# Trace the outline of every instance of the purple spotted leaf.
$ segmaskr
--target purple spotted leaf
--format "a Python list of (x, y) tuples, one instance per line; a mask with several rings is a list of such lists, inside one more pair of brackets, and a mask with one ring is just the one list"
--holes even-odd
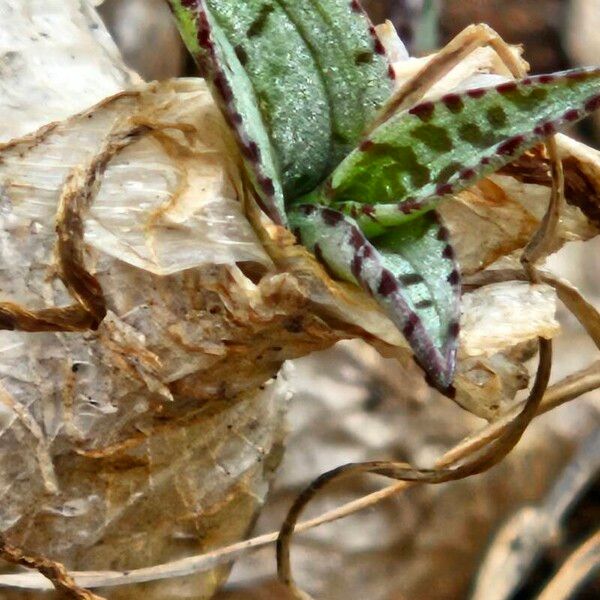
[(447, 95), (435, 102), (424, 102), (404, 112), (393, 115), (363, 140), (363, 133), (391, 92), (393, 75), (382, 45), (356, 0), (169, 0), (183, 37), (236, 136), (253, 187), (264, 210), (277, 222), (293, 227), (304, 244), (338, 277), (358, 284), (375, 297), (409, 341), (417, 359), (438, 389), (449, 390), (453, 376), (456, 355), (460, 288), (458, 270), (445, 231), (432, 209), (441, 198), (467, 187), (510, 162), (567, 123), (575, 122), (600, 106), (600, 69), (581, 69)]
[(237, 137), (253, 185), (265, 210), (278, 222), (286, 224), (285, 205), (294, 199), (313, 190), (357, 144), (364, 130), (393, 90), (392, 74), (383, 47), (357, 0), (311, 0), (305, 3), (294, 0), (169, 0), (183, 38)]
[(209, 85), (213, 96), (237, 138), (238, 145), (247, 167), (247, 171), (262, 207), (269, 216), (277, 222), (287, 224), (283, 188), (278, 166), (278, 160), (267, 130), (263, 122), (256, 95), (251, 82), (245, 71), (238, 55), (204, 0), (169, 0), (184, 42), (199, 66), (200, 72)]
[(460, 276), (447, 231), (433, 210), (407, 224), (392, 228), (375, 240), (369, 241), (353, 219), (334, 209), (310, 204), (297, 207), (289, 213), (290, 224), (301, 243), (311, 250), (333, 275), (358, 284), (375, 298), (408, 341), (418, 362), (425, 371), (431, 383), (446, 394), (452, 393), (451, 384), (454, 376), (458, 338), (460, 302)]
[(380, 126), (338, 166), (328, 181), (315, 192), (299, 202), (309, 201), (336, 206), (353, 217), (370, 237), (380, 234), (386, 227), (400, 223), (434, 207), (440, 198), (467, 188), (481, 178), (496, 171), (563, 126), (577, 121), (600, 107), (600, 68), (585, 68), (555, 74), (533, 77), (488, 88), (473, 89), (460, 94), (449, 94), (434, 102), (424, 102), (403, 113), (396, 114)]

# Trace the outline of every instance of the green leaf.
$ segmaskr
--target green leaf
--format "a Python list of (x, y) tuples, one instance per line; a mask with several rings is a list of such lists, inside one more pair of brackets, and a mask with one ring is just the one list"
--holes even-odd
[(287, 221), (283, 190), (278, 159), (265, 126), (253, 85), (230, 42), (203, 0), (169, 0), (179, 28), (185, 43), (197, 62), (201, 73), (209, 85), (214, 97), (237, 137), (238, 145), (244, 158), (248, 174), (259, 196), (263, 209), (277, 222), (285, 225)]
[(331, 116), (329, 100), (325, 86), (310, 49), (296, 26), (279, 3), (274, 0), (204, 0), (204, 4), (224, 33), (251, 83), (265, 125), (269, 133), (278, 162), (285, 198), (292, 198), (313, 188), (326, 176), (331, 152)]
[(270, 214), (285, 224), (285, 203), (314, 189), (357, 144), (366, 126), (390, 94), (393, 84), (383, 47), (357, 1), (342, 0), (169, 0), (186, 44), (198, 62), (202, 74), (212, 85), (213, 92), (236, 134), (254, 183)]
[(424, 102), (407, 111), (393, 116), (379, 127), (339, 165), (325, 185), (305, 200), (323, 204), (335, 205), (356, 218), (360, 226), (374, 236), (388, 227), (404, 221), (435, 205), (439, 199), (473, 185), (477, 180), (501, 168), (566, 124), (575, 122), (600, 107), (600, 69), (588, 68), (528, 78), (518, 82), (508, 82), (494, 87), (470, 90), (460, 94), (449, 94), (434, 102)]
[(353, 219), (334, 209), (310, 204), (299, 206), (289, 213), (290, 224), (298, 238), (336, 276), (359, 285), (375, 298), (408, 341), (418, 362), (426, 372), (432, 384), (445, 393), (450, 393), (455, 369), (459, 325), (460, 275), (453, 251), (448, 240), (448, 233), (433, 210), (408, 224), (396, 227), (372, 242), (368, 240)]
[(360, 5), (346, 0), (277, 0), (293, 23), (313, 56), (325, 87), (331, 109), (332, 127), (332, 142), (327, 174), (345, 158), (358, 143), (367, 127), (393, 90), (393, 76), (383, 47)]

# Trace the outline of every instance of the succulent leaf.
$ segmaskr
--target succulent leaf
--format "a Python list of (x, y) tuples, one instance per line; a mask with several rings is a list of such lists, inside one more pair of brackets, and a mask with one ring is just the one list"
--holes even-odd
[(334, 209), (311, 204), (300, 206), (289, 212), (290, 224), (300, 241), (337, 277), (358, 284), (375, 298), (408, 341), (418, 362), (426, 372), (431, 383), (445, 393), (450, 393), (455, 367), (459, 325), (460, 275), (448, 237), (448, 233), (435, 212), (431, 211), (405, 225), (393, 228), (372, 242), (368, 240), (352, 218)]
[(433, 209), (440, 199), (465, 188), (509, 163), (564, 125), (578, 120), (600, 107), (600, 69), (581, 69), (447, 95), (434, 102), (424, 102), (404, 112), (393, 115), (364, 139), (363, 134), (391, 92), (393, 75), (382, 46), (357, 0), (169, 0), (183, 37), (238, 140), (250, 179), (265, 211), (277, 222), (292, 227), (298, 238), (337, 277), (364, 287), (379, 303), (406, 338), (433, 385), (449, 394), (456, 364), (460, 293), (460, 276), (448, 234)]
[(278, 159), (265, 126), (253, 85), (230, 42), (203, 0), (169, 0), (183, 39), (198, 65), (225, 117), (235, 134), (251, 180), (264, 210), (277, 222), (283, 224), (287, 223)]
[(323, 204), (335, 205), (356, 218), (360, 226), (374, 235), (389, 226), (404, 222), (426, 209), (434, 207), (439, 199), (473, 185), (479, 179), (498, 170), (566, 124), (573, 123), (600, 107), (600, 69), (588, 68), (512, 81), (488, 88), (473, 89), (459, 94), (449, 94), (434, 102), (424, 102), (407, 111), (395, 115), (380, 126), (339, 165), (327, 182), (307, 199)]
[(299, 30), (277, 0), (203, 0), (205, 6), (226, 37), (251, 83), (263, 122), (267, 128), (279, 165), (279, 171), (285, 197), (292, 198), (315, 187), (326, 176), (331, 152), (331, 112), (326, 88), (312, 52)]
[(344, 159), (359, 142), (367, 126), (390, 95), (393, 87), (393, 72), (389, 67), (384, 48), (365, 14), (357, 2), (352, 3), (347, 0), (277, 0), (302, 37), (314, 58), (326, 91), (331, 111), (331, 151), (327, 174)]
[(315, 188), (356, 145), (366, 126), (390, 94), (393, 86), (388, 63), (383, 47), (357, 1), (340, 0), (170, 0), (184, 40), (199, 64), (202, 75), (212, 84), (213, 92), (236, 133), (256, 188), (271, 215), (276, 215), (279, 222), (286, 223), (285, 203)]

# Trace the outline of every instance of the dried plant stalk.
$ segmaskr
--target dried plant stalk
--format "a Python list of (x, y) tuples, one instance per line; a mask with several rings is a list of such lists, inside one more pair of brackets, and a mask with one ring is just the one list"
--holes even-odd
[(0, 534), (0, 557), (4, 560), (10, 563), (37, 570), (49, 580), (57, 591), (66, 598), (74, 600), (104, 600), (103, 598), (89, 591), (78, 586), (63, 565), (43, 557), (25, 554), (22, 550), (13, 546), (5, 541)]
[(574, 595), (580, 586), (582, 585), (597, 572), (600, 566), (600, 531), (597, 531), (577, 549), (573, 553), (567, 560), (556, 575), (538, 597), (538, 600), (566, 600)]

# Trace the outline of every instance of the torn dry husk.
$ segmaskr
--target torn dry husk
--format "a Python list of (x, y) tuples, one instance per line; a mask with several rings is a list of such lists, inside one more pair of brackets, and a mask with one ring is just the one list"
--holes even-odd
[[(125, 572), (114, 571), (94, 572), (72, 572), (71, 574), (78, 585), (90, 588), (121, 586), (188, 576), (195, 573), (211, 570), (220, 565), (228, 564), (244, 554), (256, 549), (276, 542), (279, 532), (272, 532), (196, 556), (191, 556), (180, 560)], [(549, 387), (537, 412), (539, 416), (600, 386), (600, 361), (589, 368), (575, 374), (560, 382)], [(463, 440), (447, 452), (437, 463), (439, 467), (449, 467), (486, 446), (502, 434), (522, 408), (519, 403), (501, 419), (497, 420)], [(413, 484), (403, 481), (386, 487), (297, 525), (294, 531), (301, 532), (344, 518), (374, 505), (405, 490)], [(17, 588), (37, 590), (50, 590), (53, 586), (43, 577), (34, 573), (0, 575), (0, 585)]]
[[(566, 307), (577, 319), (593, 341), (597, 348), (600, 349), (600, 315), (593, 305), (584, 298), (579, 291), (566, 280), (559, 279), (544, 271), (538, 271), (538, 276), (542, 282), (553, 287), (561, 301)], [(482, 272), (466, 279), (465, 284), (467, 288), (493, 285), (502, 282), (527, 281), (527, 277), (524, 271), (516, 269), (496, 269)]]

